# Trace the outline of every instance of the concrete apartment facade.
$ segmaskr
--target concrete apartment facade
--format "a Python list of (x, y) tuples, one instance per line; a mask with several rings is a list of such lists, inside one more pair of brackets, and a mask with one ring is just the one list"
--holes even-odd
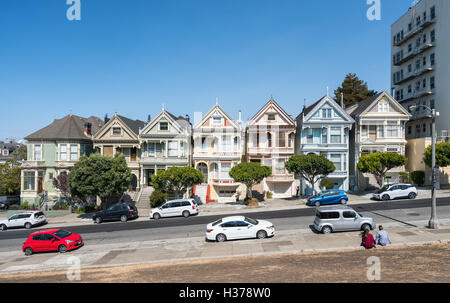
[[(411, 120), (407, 123), (405, 131), (407, 140), (406, 153), (408, 160), (407, 171), (422, 170), (428, 174), (426, 180), (428, 185), (430, 169), (423, 164), (423, 150), (431, 144), (431, 121), (430, 110), (422, 106), (426, 106), (437, 110), (440, 114), (436, 121), (436, 126), (438, 141), (449, 141), (450, 135), (450, 108), (450, 61), (448, 57), (450, 53), (450, 0), (422, 0), (413, 6), (391, 26), (392, 48), (392, 61), (391, 65), (392, 73), (392, 91), (396, 99), (407, 109), (412, 105), (417, 105), (416, 111), (411, 111)], [(441, 171), (442, 173), (441, 184), (449, 184), (448, 172)]]

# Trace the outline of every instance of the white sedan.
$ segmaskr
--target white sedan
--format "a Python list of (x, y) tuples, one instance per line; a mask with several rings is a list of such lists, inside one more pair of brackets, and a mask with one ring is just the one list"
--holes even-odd
[(275, 232), (274, 226), (271, 222), (263, 220), (256, 220), (242, 216), (233, 216), (229, 217), (223, 218), (215, 222), (208, 224), (206, 230), (206, 239), (212, 241), (223, 242), (227, 240), (244, 239), (255, 238), (262, 239), (274, 236)]

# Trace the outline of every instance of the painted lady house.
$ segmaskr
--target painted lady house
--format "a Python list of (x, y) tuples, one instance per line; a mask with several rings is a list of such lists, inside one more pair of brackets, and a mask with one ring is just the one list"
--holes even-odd
[(245, 187), (241, 184), (236, 182), (229, 176), (229, 172), (233, 167), (241, 162), (244, 154), (245, 137), (242, 125), (241, 112), (239, 112), (239, 117), (238, 121), (234, 121), (217, 103), (213, 108), (196, 123), (193, 129), (194, 148), (193, 155), (194, 167), (202, 172), (206, 176), (205, 183), (195, 187), (195, 195), (203, 202), (217, 202), (221, 203), (234, 202), (239, 199), (245, 199)]
[(21, 174), (21, 201), (31, 204), (39, 205), (46, 191), (49, 200), (60, 198), (60, 193), (53, 185), (53, 178), (57, 177), (62, 171), (69, 172), (81, 156), (88, 155), (94, 152), (92, 137), (104, 124), (102, 119), (95, 117), (85, 118), (70, 114), (60, 119), (56, 119), (49, 125), (31, 134), (25, 138), (28, 141), (27, 146), (27, 160), (23, 162)]
[(152, 176), (161, 170), (166, 170), (171, 167), (179, 167), (192, 166), (192, 127), (189, 116), (182, 117), (182, 116), (177, 117), (172, 114), (163, 108), (161, 112), (148, 123), (139, 133), (139, 140), (141, 148), (140, 169), (141, 192), (138, 199), (140, 204), (144, 205), (148, 205), (149, 197), (153, 189), (151, 182)]
[[(333, 181), (335, 185), (335, 189), (345, 190), (349, 190), (349, 156), (350, 132), (353, 128), (354, 120), (343, 108), (343, 104), (339, 105), (336, 101), (327, 94), (327, 95), (308, 107), (304, 106), (302, 113), (296, 118), (297, 124), (297, 129), (295, 154), (306, 154), (313, 153), (318, 155), (322, 155), (331, 161), (335, 165), (336, 171), (326, 177)], [(312, 193), (313, 191), (309, 183), (305, 180), (301, 179), (300, 184), (301, 193), (307, 195)]]
[(139, 138), (139, 130), (145, 126), (145, 122), (138, 120), (134, 120), (121, 116), (116, 113), (110, 120), (105, 115), (104, 126), (93, 136), (94, 147), (96, 151), (102, 155), (114, 157), (117, 154), (123, 154), (128, 166), (131, 170), (132, 176), (130, 187), (130, 192), (135, 192), (140, 189), (140, 184), (139, 180), (141, 179), (140, 162), (140, 158), (141, 152)]
[(272, 168), (272, 176), (265, 178), (261, 184), (257, 185), (252, 189), (262, 195), (268, 192), (272, 193), (274, 198), (289, 198), (296, 194), (296, 187), (294, 175), (287, 172), (285, 167), (285, 163), (290, 157), (294, 155), (294, 148), (296, 127), (296, 123), (272, 97), (247, 123), (247, 147), (246, 149), (247, 161), (252, 162), (257, 162)]
[[(345, 110), (356, 120), (356, 125), (351, 134), (350, 159), (350, 171), (355, 184), (358, 188), (363, 190), (369, 187), (377, 187), (379, 186), (372, 174), (363, 174), (358, 171), (356, 167), (360, 157), (367, 154), (378, 152), (393, 152), (405, 155), (406, 142), (405, 135), (405, 125), (411, 119), (411, 114), (387, 92), (382, 92), (374, 96), (349, 107)], [(400, 172), (404, 171), (403, 167), (391, 170), (388, 174), (388, 183), (394, 183), (399, 181)]]

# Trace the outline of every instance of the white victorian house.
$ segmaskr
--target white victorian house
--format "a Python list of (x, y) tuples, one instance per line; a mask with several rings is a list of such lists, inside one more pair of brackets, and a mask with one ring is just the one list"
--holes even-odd
[[(295, 154), (308, 154), (313, 153), (324, 156), (330, 160), (335, 165), (336, 171), (326, 177), (333, 181), (336, 189), (349, 191), (349, 135), (355, 121), (336, 101), (327, 94), (327, 95), (315, 103), (308, 107), (305, 106), (302, 112), (296, 119), (297, 125)], [(302, 194), (310, 195), (313, 191), (309, 183), (304, 180), (300, 180), (300, 189)]]
[(227, 202), (234, 202), (239, 199), (245, 198), (245, 189), (243, 185), (235, 181), (230, 177), (229, 173), (232, 168), (241, 162), (244, 154), (245, 141), (245, 137), (242, 126), (241, 115), (239, 111), (239, 120), (235, 121), (224, 111), (222, 107), (217, 104), (193, 126), (193, 134), (194, 144), (193, 157), (194, 167), (202, 172), (205, 176), (205, 183), (195, 187), (194, 192), (197, 197), (205, 203), (212, 202), (226, 203)]

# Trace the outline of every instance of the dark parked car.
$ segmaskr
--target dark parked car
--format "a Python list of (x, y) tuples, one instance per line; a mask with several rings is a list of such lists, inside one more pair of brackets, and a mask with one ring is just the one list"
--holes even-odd
[(119, 221), (125, 222), (130, 219), (134, 219), (138, 218), (138, 211), (136, 207), (128, 204), (117, 204), (112, 206), (105, 210), (98, 212), (93, 215), (93, 220), (98, 224), (104, 221), (116, 221), (121, 220)]
[(20, 206), (20, 196), (0, 196), (0, 209), (5, 210), (9, 209), (12, 205), (15, 205)]

